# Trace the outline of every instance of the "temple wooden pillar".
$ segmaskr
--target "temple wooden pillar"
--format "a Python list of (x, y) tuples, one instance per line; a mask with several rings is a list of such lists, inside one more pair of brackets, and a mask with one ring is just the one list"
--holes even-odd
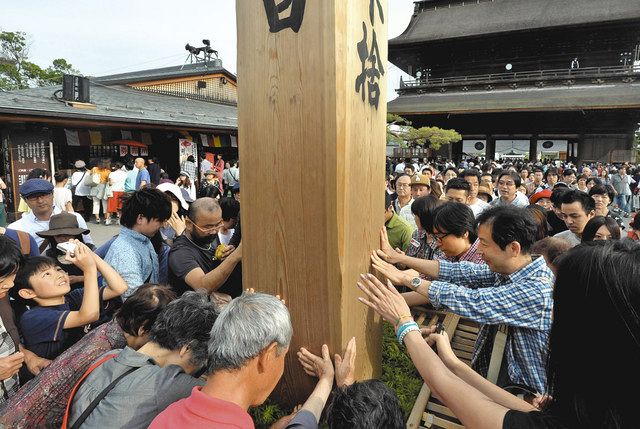
[(486, 152), (487, 162), (491, 162), (495, 160), (496, 148), (496, 140), (494, 136), (492, 135), (487, 135), (486, 138)]
[(386, 122), (387, 62), (386, 0), (237, 0), (238, 54), (238, 109), (242, 194), (243, 252), (243, 286), (284, 296), (292, 316), (294, 335), (282, 382), (275, 394), (286, 403), (302, 403), (317, 381), (305, 375), (294, 353), (303, 345), (319, 355), (322, 343), (328, 343), (331, 353), (341, 353), (349, 339), (355, 335), (358, 345), (357, 374), (360, 379), (379, 375), (381, 349), (379, 320), (355, 299), (360, 295), (356, 285), (358, 274), (369, 270), (369, 252), (378, 246), (378, 230), (383, 225)]
[(532, 162), (536, 162), (537, 160), (537, 147), (538, 135), (532, 135), (529, 140), (529, 161)]

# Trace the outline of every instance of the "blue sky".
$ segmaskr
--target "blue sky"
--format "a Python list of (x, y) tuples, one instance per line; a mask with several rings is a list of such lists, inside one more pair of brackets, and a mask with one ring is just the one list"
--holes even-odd
[[(213, 48), (218, 50), (225, 67), (232, 72), (236, 72), (235, 0), (182, 0), (178, 3), (166, 0), (21, 0), (0, 0), (0, 29), (6, 31), (25, 31), (31, 38), (30, 59), (42, 66), (48, 66), (54, 58), (65, 58), (84, 74), (96, 76), (150, 68), (182, 64), (188, 55), (183, 46), (187, 43), (198, 45), (203, 38), (211, 39)], [(402, 32), (408, 24), (413, 8), (413, 0), (390, 0), (389, 21), (389, 36), (394, 37)], [(388, 99), (394, 98), (401, 72), (395, 66), (390, 66)]]

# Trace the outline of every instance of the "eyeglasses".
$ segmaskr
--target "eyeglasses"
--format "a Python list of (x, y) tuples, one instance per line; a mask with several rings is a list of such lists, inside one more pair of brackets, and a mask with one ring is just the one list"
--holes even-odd
[(441, 241), (445, 238), (451, 234), (452, 233), (435, 233), (433, 234), (437, 241)]
[(46, 198), (53, 195), (52, 193), (45, 193), (41, 194), (35, 194), (25, 197), (26, 200), (31, 201), (35, 201), (41, 198)]
[(203, 228), (199, 226), (194, 222), (190, 219), (188, 219), (194, 227), (195, 226), (201, 233), (206, 234), (216, 232), (223, 226), (224, 220), (222, 220), (213, 226), (208, 228)]
[(499, 181), (498, 184), (500, 186), (506, 186), (508, 187), (515, 186), (515, 184), (516, 183), (507, 181), (508, 182), (503, 181)]
[(397, 184), (394, 186), (398, 189), (409, 188), (410, 186), (410, 184)]

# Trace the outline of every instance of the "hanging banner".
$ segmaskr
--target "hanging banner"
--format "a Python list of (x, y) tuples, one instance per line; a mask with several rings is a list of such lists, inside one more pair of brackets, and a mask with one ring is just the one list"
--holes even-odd
[(179, 139), (179, 162), (181, 163), (185, 161), (189, 155), (193, 156), (197, 163), (198, 158), (197, 157), (197, 150), (196, 145), (193, 141), (185, 139)]
[(72, 146), (80, 146), (80, 139), (77, 131), (75, 130), (70, 130), (64, 129), (67, 142), (67, 145)]
[(119, 145), (119, 153), (120, 157), (125, 157), (129, 152), (129, 147), (126, 145)]
[(100, 145), (102, 144), (102, 135), (100, 131), (89, 131), (90, 140), (90, 144), (93, 146)]

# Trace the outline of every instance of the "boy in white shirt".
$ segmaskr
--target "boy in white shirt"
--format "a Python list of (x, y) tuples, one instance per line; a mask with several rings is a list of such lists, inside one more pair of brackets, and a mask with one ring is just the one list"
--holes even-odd
[(56, 183), (53, 191), (54, 201), (54, 206), (58, 208), (62, 211), (65, 211), (70, 213), (74, 212), (72, 201), (73, 197), (71, 190), (66, 187), (68, 180), (68, 174), (63, 171), (59, 171), (54, 174), (55, 183)]

